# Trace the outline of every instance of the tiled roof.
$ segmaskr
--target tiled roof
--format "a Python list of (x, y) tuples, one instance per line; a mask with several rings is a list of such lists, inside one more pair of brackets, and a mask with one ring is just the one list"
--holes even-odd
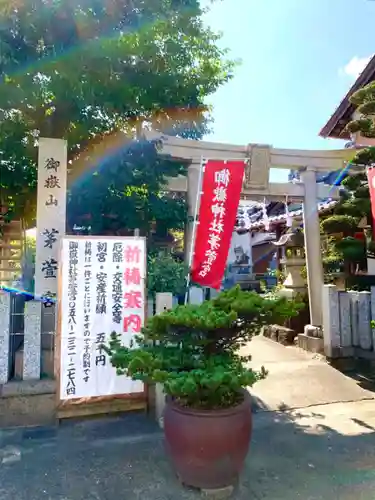
[[(261, 209), (262, 205), (256, 202), (249, 202), (249, 205), (245, 205), (239, 206), (237, 218), (237, 230), (242, 229), (259, 229), (264, 227), (264, 223), (262, 211)], [(318, 204), (318, 209), (319, 213), (323, 213), (328, 210), (332, 209), (338, 202), (334, 200), (328, 200)], [(268, 218), (270, 225), (282, 223), (286, 221), (286, 214), (285, 213), (275, 216), (271, 216)], [(302, 205), (298, 210), (289, 210), (289, 215), (294, 219), (302, 217), (303, 213)]]

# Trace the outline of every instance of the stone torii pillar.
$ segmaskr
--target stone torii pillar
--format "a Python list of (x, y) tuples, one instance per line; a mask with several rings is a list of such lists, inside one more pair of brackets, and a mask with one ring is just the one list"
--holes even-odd
[(308, 166), (301, 174), (301, 179), (304, 185), (305, 193), (303, 205), (303, 221), (305, 240), (305, 248), (308, 283), (308, 290), (310, 314), (310, 321), (312, 326), (322, 328), (322, 288), (324, 283), (323, 276), (322, 255), (320, 235), (320, 224), (318, 210), (316, 171)]

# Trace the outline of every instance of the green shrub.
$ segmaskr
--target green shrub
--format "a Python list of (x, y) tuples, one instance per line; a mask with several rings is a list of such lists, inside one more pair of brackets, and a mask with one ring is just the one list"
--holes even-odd
[(119, 376), (126, 375), (146, 383), (162, 383), (166, 394), (176, 400), (179, 404), (194, 408), (211, 409), (231, 407), (241, 400), (243, 394), (242, 389), (252, 385), (258, 380), (267, 376), (264, 368), (258, 372), (252, 370), (248, 365), (250, 358), (241, 354), (240, 349), (248, 343), (254, 335), (259, 334), (264, 325), (279, 322), (283, 324), (286, 319), (296, 315), (303, 305), (299, 302), (276, 297), (266, 298), (254, 292), (242, 291), (238, 286), (200, 305), (179, 306), (172, 310), (150, 318), (141, 335), (136, 338), (136, 343), (129, 349), (121, 344), (116, 334), (112, 334), (110, 345), (105, 347)]
[(323, 231), (330, 234), (335, 233), (354, 233), (358, 226), (358, 220), (354, 217), (347, 215), (334, 215), (324, 219), (321, 223), (321, 227)]
[(177, 261), (171, 254), (162, 254), (155, 256), (151, 256), (148, 258), (147, 281), (147, 290), (149, 295), (153, 295), (162, 292), (169, 292), (176, 296), (180, 295), (185, 293), (186, 283), (186, 277), (188, 273), (186, 265), (182, 262)]

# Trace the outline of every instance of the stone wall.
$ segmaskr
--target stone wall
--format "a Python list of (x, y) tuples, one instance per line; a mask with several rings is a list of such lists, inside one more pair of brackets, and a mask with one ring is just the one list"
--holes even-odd
[(36, 426), (53, 424), (56, 420), (56, 390), (55, 381), (51, 380), (39, 380), (37, 381), (24, 381), (10, 382), (0, 386), (0, 427)]
[(284, 326), (278, 325), (269, 325), (263, 328), (263, 334), (264, 336), (283, 345), (293, 345), (296, 337), (297, 333), (293, 330)]

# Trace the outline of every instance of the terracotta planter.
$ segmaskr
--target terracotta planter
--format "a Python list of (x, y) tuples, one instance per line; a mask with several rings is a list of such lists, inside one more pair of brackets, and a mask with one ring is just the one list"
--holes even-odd
[(167, 449), (179, 478), (184, 484), (199, 488), (221, 488), (235, 484), (243, 467), (250, 443), (252, 425), (251, 398), (247, 391), (244, 391), (244, 401), (238, 406), (224, 410), (206, 411), (196, 410), (179, 406), (170, 399), (167, 401), (164, 418), (164, 429)]

